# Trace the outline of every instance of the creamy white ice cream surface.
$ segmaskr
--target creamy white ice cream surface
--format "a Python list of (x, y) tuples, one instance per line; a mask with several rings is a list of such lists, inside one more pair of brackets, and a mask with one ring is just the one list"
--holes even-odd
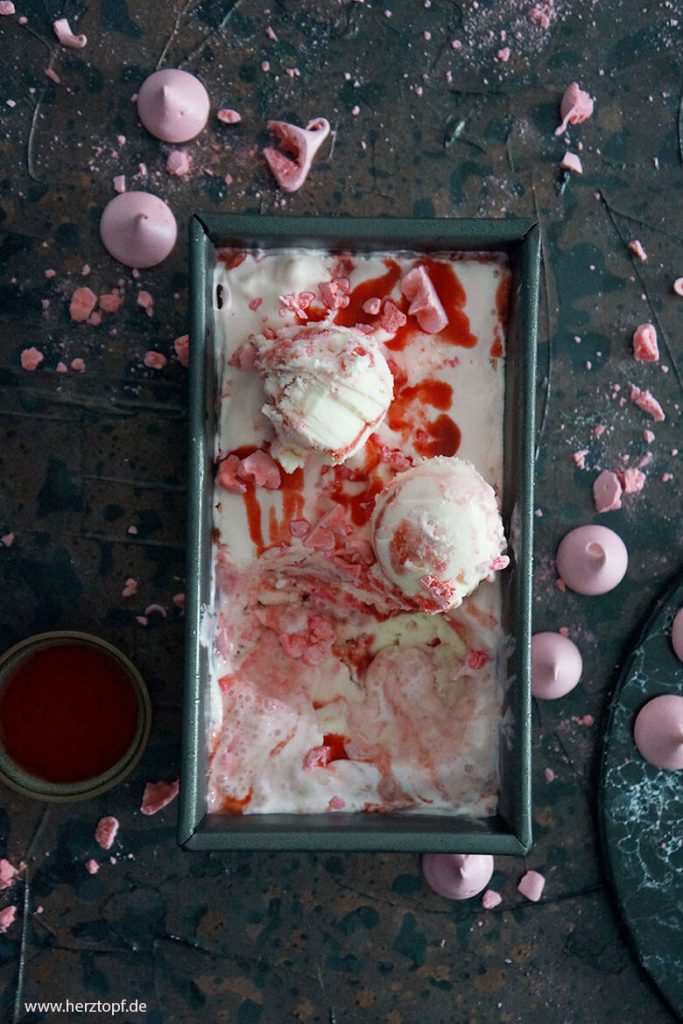
[[(220, 252), (215, 278), (219, 405), (214, 496), (214, 595), (205, 638), (210, 650), (209, 810), (227, 813), (393, 811), (487, 815), (495, 812), (498, 794), (497, 757), (502, 698), (501, 665), (506, 642), (500, 622), (500, 585), (481, 578), (505, 569), (504, 542), (494, 505), (502, 487), (505, 319), (511, 274), (503, 254), (332, 254), (320, 251)], [(402, 479), (414, 522), (447, 547), (425, 566), (407, 561), (392, 579), (391, 530), (379, 539), (378, 510), (397, 507), (394, 495)], [(450, 584), (461, 575), (452, 601), (415, 601), (423, 579), (438, 573)], [(449, 518), (450, 500), (445, 475), (458, 492), (452, 500), (469, 539), (464, 542)]]

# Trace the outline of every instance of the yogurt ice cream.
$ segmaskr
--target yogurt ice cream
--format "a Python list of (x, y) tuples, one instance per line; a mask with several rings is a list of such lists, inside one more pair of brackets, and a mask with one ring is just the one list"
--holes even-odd
[(506, 543), (494, 490), (469, 462), (455, 457), (435, 457), (399, 473), (376, 500), (372, 520), (372, 541), (380, 569), (407, 599), (409, 603), (429, 612), (441, 612), (458, 606), (490, 573), (507, 566), (509, 559), (503, 553)]
[(393, 396), (393, 379), (385, 358), (374, 341), (356, 329), (336, 325), (309, 324), (281, 329), (273, 339), (260, 334), (252, 340), (257, 352), (254, 366), (262, 374), (267, 401), (262, 410), (275, 429), (277, 439), (270, 451), (288, 473), (304, 464), (306, 452), (315, 452), (334, 465), (343, 462), (360, 448), (383, 419)]
[[(219, 407), (214, 494), (214, 594), (204, 622), (210, 662), (208, 810), (225, 813), (384, 812), (494, 814), (498, 794), (497, 757), (502, 721), (505, 638), (500, 619), (505, 540), (497, 504), (502, 488), (504, 329), (511, 272), (502, 254), (333, 253), (303, 250), (220, 251), (215, 276), (215, 316)], [(415, 548), (396, 568), (391, 556), (404, 519), (422, 531)]]

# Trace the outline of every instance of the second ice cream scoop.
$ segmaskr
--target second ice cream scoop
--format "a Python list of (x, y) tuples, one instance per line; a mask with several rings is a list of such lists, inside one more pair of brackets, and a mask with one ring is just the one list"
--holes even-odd
[(507, 566), (509, 559), (504, 553), (506, 541), (494, 490), (471, 463), (454, 456), (431, 458), (398, 474), (377, 498), (372, 520), (372, 542), (379, 565), (385, 577), (399, 589), (412, 605), (432, 614), (456, 607), (492, 572)]
[(288, 473), (301, 466), (307, 453), (315, 452), (334, 465), (343, 462), (358, 450), (383, 419), (393, 396), (393, 377), (384, 357), (374, 341), (353, 328), (314, 324), (280, 329), (274, 339), (258, 335), (252, 340), (256, 351), (254, 365), (263, 377), (267, 401), (262, 410), (275, 429), (278, 438), (270, 451)]

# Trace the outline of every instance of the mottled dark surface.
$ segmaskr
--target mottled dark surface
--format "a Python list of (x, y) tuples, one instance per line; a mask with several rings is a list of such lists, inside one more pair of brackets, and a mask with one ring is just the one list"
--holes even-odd
[[(2, 792), (0, 852), (28, 868), (0, 902), (19, 906), (17, 920), (0, 939), (0, 1014), (9, 1022), (70, 1019), (23, 1009), (26, 1000), (144, 1000), (149, 1012), (118, 1020), (161, 1022), (453, 1024), (457, 1022), (666, 1022), (673, 1019), (632, 956), (611, 904), (596, 846), (596, 749), (618, 669), (649, 606), (681, 560), (679, 372), (683, 307), (670, 285), (683, 271), (681, 224), (680, 7), (674, 3), (556, 1), (548, 29), (530, 21), (531, 0), (465, 2), (277, 0), (267, 16), (255, 0), (162, 3), (101, 0), (85, 4), (14, 0), (29, 26), (0, 16), (0, 342), (1, 424), (0, 534), (15, 533), (11, 547), (0, 547), (0, 642), (3, 648), (40, 629), (77, 628), (98, 633), (126, 650), (148, 681), (155, 713), (150, 746), (132, 778), (110, 794), (75, 807), (46, 807)], [(135, 277), (112, 262), (98, 244), (98, 219), (120, 173), (168, 199), (182, 227), (192, 210), (443, 216), (537, 215), (543, 228), (545, 264), (540, 356), (535, 629), (567, 627), (584, 655), (584, 679), (573, 695), (534, 708), (535, 846), (526, 863), (500, 858), (493, 881), (504, 902), (492, 912), (439, 899), (422, 884), (418, 857), (405, 855), (189, 855), (176, 848), (174, 805), (149, 819), (138, 813), (144, 782), (178, 775), (183, 624), (171, 598), (183, 590), (186, 372), (173, 355), (173, 339), (187, 331), (187, 269), (184, 243), (163, 266)], [(191, 147), (195, 171), (183, 180), (165, 174), (166, 147), (140, 129), (130, 97), (156, 65), (184, 67), (201, 75), (215, 107), (236, 107), (244, 118), (238, 127), (211, 124)], [(600, 521), (620, 531), (632, 554), (628, 576), (614, 594), (591, 600), (557, 590), (552, 559), (557, 542), (569, 526)], [(327, 115), (336, 130), (304, 188), (292, 198), (278, 193), (260, 153), (268, 117), (305, 121)], [(567, 146), (553, 136), (562, 90), (575, 78), (597, 98), (594, 118), (570, 131), (574, 150), (581, 143), (584, 175), (565, 180), (557, 165)], [(597, 469), (634, 465), (650, 449), (644, 492), (625, 497), (623, 510), (596, 516), (590, 490)], [(70, 322), (69, 297), (81, 283), (105, 292), (122, 280), (125, 304), (98, 327)], [(633, 363), (629, 337), (645, 319), (658, 324), (661, 365)], [(57, 47), (49, 22), (63, 13), (79, 20), (89, 45), (77, 53)], [(667, 412), (657, 425), (626, 400), (630, 381), (653, 390)], [(105, 813), (122, 821), (112, 864), (94, 842), (94, 824)], [(549, 879), (540, 905), (528, 904), (515, 889), (526, 865)], [(34, 373), (21, 370), (20, 351), (35, 344), (45, 359)], [(148, 370), (141, 360), (150, 348), (170, 356), (162, 371)], [(135, 618), (153, 601), (169, 609), (142, 627)], [(138, 287), (156, 299), (152, 318), (135, 304)], [(647, 263), (635, 261), (626, 246), (636, 236), (648, 251)], [(137, 598), (120, 596), (127, 576), (141, 581)], [(82, 357), (86, 372), (54, 370)], [(83, 865), (93, 855), (103, 864), (93, 877)], [(44, 78), (47, 65), (59, 72), (61, 86)], [(588, 448), (585, 471), (570, 456)], [(494, 57), (509, 45), (509, 63)]]

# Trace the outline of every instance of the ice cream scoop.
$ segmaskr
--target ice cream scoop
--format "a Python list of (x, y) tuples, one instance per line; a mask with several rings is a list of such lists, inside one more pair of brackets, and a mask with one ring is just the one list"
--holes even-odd
[(137, 104), (138, 115), (144, 126), (152, 135), (166, 142), (179, 143), (188, 141), (196, 137), (206, 124), (210, 109), (210, 102), (206, 89), (195, 76), (179, 69), (163, 69), (152, 74), (144, 81), (138, 93)]
[(634, 728), (634, 738), (636, 746), (643, 757), (656, 767), (668, 770), (683, 770), (683, 696), (668, 694), (653, 698), (641, 709), (636, 718)]
[(138, 191), (119, 194), (109, 202), (102, 215), (100, 223), (100, 232), (103, 245), (115, 259), (127, 266), (137, 268), (147, 268), (162, 262), (174, 248), (177, 236), (177, 225), (173, 213), (164, 201), (150, 193)]
[(580, 652), (573, 642), (558, 632), (541, 632), (532, 637), (532, 693), (536, 698), (550, 700), (559, 698), (570, 692), (578, 684), (582, 670), (582, 660)]
[(557, 567), (560, 577), (570, 589), (580, 594), (593, 596), (603, 594), (615, 588), (621, 581), (625, 575), (628, 563), (628, 552), (622, 540), (614, 531), (602, 526), (588, 525), (570, 531), (563, 539), (558, 548), (556, 559)]
[(492, 876), (494, 868), (494, 860), (491, 855), (477, 854), (424, 854), (422, 860), (422, 872), (429, 886), (439, 895), (449, 899), (460, 900), (468, 899), (476, 895), (486, 888)]
[(360, 448), (383, 419), (393, 396), (393, 377), (384, 357), (374, 341), (356, 329), (318, 323), (280, 329), (274, 339), (259, 334), (252, 341), (257, 353), (253, 365), (262, 374), (267, 401), (261, 410), (276, 430), (277, 440), (270, 452), (288, 473), (303, 463), (307, 453), (315, 452), (331, 464), (342, 463)]
[(494, 490), (469, 462), (456, 457), (441, 457), (428, 459), (398, 474), (377, 497), (371, 523), (373, 547), (382, 573), (407, 598), (410, 605), (435, 614), (455, 607), (491, 572), (506, 567), (510, 560), (503, 553), (506, 542)]

